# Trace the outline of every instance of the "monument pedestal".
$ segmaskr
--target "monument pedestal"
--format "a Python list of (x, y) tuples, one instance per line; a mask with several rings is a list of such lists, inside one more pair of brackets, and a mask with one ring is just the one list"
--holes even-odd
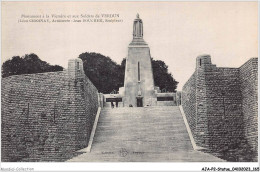
[(156, 104), (154, 101), (156, 97), (154, 87), (154, 82), (152, 66), (151, 61), (150, 50), (147, 44), (143, 39), (143, 28), (142, 21), (138, 15), (134, 22), (134, 26), (133, 39), (128, 48), (128, 55), (126, 59), (125, 79), (124, 82), (124, 94), (123, 98), (124, 106), (134, 106), (132, 107), (150, 106)]

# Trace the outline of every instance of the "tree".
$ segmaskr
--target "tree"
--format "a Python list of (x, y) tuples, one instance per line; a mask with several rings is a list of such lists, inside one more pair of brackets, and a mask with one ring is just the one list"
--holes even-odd
[(2, 66), (2, 76), (3, 78), (6, 77), (13, 75), (29, 74), (36, 73), (50, 72), (61, 71), (63, 70), (63, 67), (56, 65), (51, 65), (46, 62), (41, 60), (37, 55), (32, 53), (33, 54), (27, 54), (24, 56), (23, 57), (17, 56), (12, 57), (12, 59), (10, 59), (4, 62)]
[(176, 92), (176, 90), (178, 83), (173, 77), (171, 73), (168, 72), (168, 66), (163, 61), (159, 60), (153, 60), (152, 58), (152, 64), (154, 80), (155, 85), (160, 87), (161, 91), (162, 89), (166, 89), (167, 92)]
[[(119, 87), (123, 87), (124, 83), (124, 79), (126, 59), (123, 59), (120, 65), (115, 62), (111, 60), (111, 58), (98, 53), (93, 53), (86, 52), (79, 55), (79, 57), (83, 62), (83, 67), (86, 75), (96, 87), (98, 91), (106, 94), (110, 93), (115, 90), (118, 91)], [(5, 61), (2, 66), (2, 77), (7, 77), (13, 75), (27, 74), (47, 72), (61, 71), (64, 69), (60, 66), (56, 65), (51, 65), (46, 62), (41, 60), (36, 54), (27, 54), (23, 57), (15, 56), (10, 60)], [(170, 92), (175, 92), (178, 83), (172, 76), (168, 71), (168, 67), (163, 61), (157, 60), (152, 60), (152, 65), (153, 69), (154, 81), (155, 85), (160, 87), (161, 90), (165, 89)]]
[(95, 85), (99, 92), (106, 93), (106, 94), (118, 89), (123, 86), (123, 82), (124, 80), (123, 75), (125, 75), (121, 72), (121, 67), (113, 61), (110, 58), (98, 53), (92, 53), (86, 52), (79, 55), (79, 58), (82, 59), (83, 63), (84, 70), (86, 75), (92, 82)]

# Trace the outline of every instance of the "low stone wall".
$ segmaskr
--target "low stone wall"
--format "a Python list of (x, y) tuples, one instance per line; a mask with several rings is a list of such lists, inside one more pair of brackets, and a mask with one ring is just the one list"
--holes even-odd
[[(23, 75), (12, 76), (2, 79), (1, 102), (1, 115), (2, 119), (1, 124), (1, 135), (2, 133), (1, 147), (2, 153), (1, 160), (6, 162), (15, 161), (63, 161), (70, 158), (78, 150), (87, 147), (92, 127), (98, 107), (98, 97), (97, 90), (87, 77), (82, 73), (83, 68), (75, 69), (77, 71), (71, 75), (70, 71), (74, 71), (72, 67), (77, 65), (77, 61), (71, 61), (73, 64), (71, 69), (70, 65), (68, 71)], [(80, 61), (79, 65), (82, 65)]]
[(159, 106), (176, 106), (177, 104), (176, 97), (176, 93), (156, 93), (156, 99), (157, 97), (156, 105)]
[(176, 94), (176, 100), (177, 106), (180, 106), (182, 104), (181, 100), (182, 92), (181, 91), (177, 91)]
[[(189, 80), (184, 84), (182, 91), (182, 102), (183, 109), (191, 129), (195, 141), (198, 146), (206, 148), (212, 152), (219, 152), (226, 155), (222, 156), (235, 156), (227, 160), (238, 161), (252, 161), (252, 157), (247, 157), (245, 156), (252, 154), (249, 152), (253, 149), (255, 153), (257, 149), (257, 112), (257, 59), (255, 58), (250, 60), (239, 68), (219, 68), (211, 63), (211, 59), (209, 55), (205, 55), (197, 57), (196, 66), (196, 70)], [(234, 154), (244, 154), (246, 155), (240, 159), (239, 155)], [(233, 150), (237, 153), (232, 153)], [(248, 154), (245, 154), (247, 150)]]
[(157, 106), (176, 106), (176, 102), (172, 101), (157, 101)]
[[(179, 91), (177, 95), (177, 93), (155, 93), (155, 98), (149, 98), (149, 105), (152, 106), (175, 106), (180, 105), (180, 98), (181, 94)], [(123, 94), (103, 94), (103, 103), (104, 107), (107, 107), (112, 108), (112, 106), (111, 101), (113, 104), (115, 108), (116, 106), (116, 102), (118, 103), (118, 107), (124, 107), (123, 98), (124, 97)], [(142, 106), (148, 106), (146, 105), (142, 104), (144, 105)]]
[(124, 107), (124, 105), (122, 101), (122, 99), (123, 99), (121, 94), (103, 94), (103, 101), (104, 107), (107, 107), (112, 108), (112, 103), (116, 109), (116, 105), (117, 103), (117, 107)]

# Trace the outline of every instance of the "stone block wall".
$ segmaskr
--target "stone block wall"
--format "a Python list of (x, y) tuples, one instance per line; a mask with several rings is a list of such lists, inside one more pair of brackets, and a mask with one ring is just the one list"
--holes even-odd
[(194, 73), (182, 88), (182, 105), (192, 132), (194, 138), (197, 145), (208, 149), (214, 152), (219, 152), (238, 148), (246, 140), (250, 143), (251, 147), (246, 144), (251, 149), (252, 146), (256, 152), (257, 150), (257, 128), (258, 124), (257, 119), (258, 118), (257, 111), (257, 58), (251, 59), (239, 68), (219, 68), (211, 63), (211, 57), (208, 55), (203, 55), (196, 58), (196, 69)]
[(208, 133), (208, 139), (209, 143), (208, 145), (209, 149), (214, 150), (224, 150), (239, 144), (244, 137), (243, 128), (242, 106), (239, 75), (239, 68), (216, 68), (215, 70), (206, 74), (206, 97), (207, 111)]
[(245, 135), (248, 141), (248, 142), (253, 148), (257, 153), (258, 149), (258, 58), (252, 58), (243, 65), (240, 68), (240, 79), (241, 83), (242, 101), (242, 105), (243, 119), (245, 123), (244, 128), (245, 126)]
[(196, 100), (196, 73), (193, 73), (193, 74), (185, 84), (183, 87), (181, 96), (182, 98), (182, 106), (184, 111), (191, 130), (194, 138), (196, 141), (196, 118), (197, 112), (196, 114), (197, 109)]
[[(75, 151), (83, 148), (87, 146), (92, 127), (98, 107), (98, 95), (95, 87), (85, 75), (79, 75), (75, 77), (75, 71), (73, 75), (69, 74), (70, 68), (66, 71), (12, 76), (2, 79), (1, 99), (2, 103), (1, 115), (2, 119), (1, 124), (1, 147), (2, 153), (1, 160), (4, 161), (63, 161), (71, 157)], [(80, 73), (82, 71), (76, 71)]]

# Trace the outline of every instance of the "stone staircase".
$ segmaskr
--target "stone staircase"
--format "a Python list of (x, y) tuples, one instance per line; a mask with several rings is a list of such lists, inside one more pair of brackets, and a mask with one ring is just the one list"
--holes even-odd
[(110, 109), (106, 108), (101, 111), (95, 135), (92, 146), (91, 152), (82, 154), (69, 160), (71, 162), (80, 162), (84, 161), (91, 162), (172, 162), (196, 162), (209, 161), (218, 162), (222, 160), (209, 154), (193, 150), (192, 145), (180, 112), (179, 107), (175, 106), (165, 106), (163, 107), (149, 107), (135, 108), (131, 107)]

